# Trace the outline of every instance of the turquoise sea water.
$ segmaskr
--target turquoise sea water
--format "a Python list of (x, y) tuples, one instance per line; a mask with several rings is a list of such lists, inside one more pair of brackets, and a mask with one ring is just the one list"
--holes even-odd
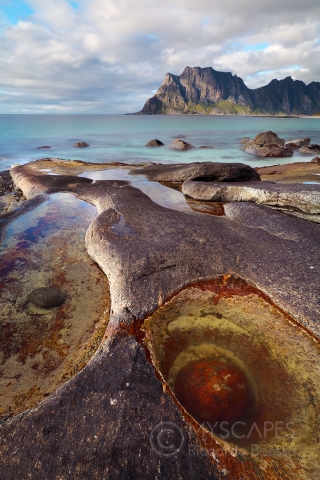
[[(259, 159), (243, 152), (238, 140), (246, 136), (252, 137), (261, 132), (271, 130), (286, 140), (307, 136), (311, 137), (311, 143), (320, 143), (320, 118), (280, 118), (225, 116), (134, 116), (112, 115), (0, 115), (0, 170), (8, 169), (12, 164), (19, 164), (45, 157), (57, 157), (67, 159), (78, 159), (96, 163), (117, 161), (127, 163), (153, 162), (168, 163), (203, 161), (242, 162), (254, 166), (271, 165), (299, 161), (310, 161), (312, 156), (302, 155), (296, 152), (292, 158), (278, 159)], [(185, 152), (180, 152), (169, 149), (168, 144), (178, 135), (184, 135), (186, 140), (198, 148)], [(164, 143), (165, 147), (155, 148), (145, 147), (146, 142), (156, 137)], [(73, 146), (76, 141), (86, 141), (91, 147), (81, 149)], [(215, 149), (198, 149), (203, 145), (213, 146)], [(48, 150), (36, 148), (45, 145), (52, 146)]]

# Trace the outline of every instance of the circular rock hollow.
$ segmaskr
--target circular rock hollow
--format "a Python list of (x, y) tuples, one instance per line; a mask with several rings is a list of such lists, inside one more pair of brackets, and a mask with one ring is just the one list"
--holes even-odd
[(192, 417), (223, 446), (236, 446), (261, 460), (263, 455), (269, 454), (281, 463), (289, 461), (304, 472), (302, 478), (316, 478), (320, 473), (320, 466), (318, 454), (320, 397), (319, 341), (300, 327), (258, 290), (239, 279), (226, 276), (215, 280), (194, 285), (180, 292), (145, 320), (143, 328), (145, 332), (145, 342), (150, 352), (152, 362), (182, 407), (187, 418)]

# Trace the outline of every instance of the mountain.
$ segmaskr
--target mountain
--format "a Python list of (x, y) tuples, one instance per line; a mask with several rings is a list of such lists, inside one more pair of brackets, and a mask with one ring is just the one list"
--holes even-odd
[(221, 114), (260, 115), (311, 115), (320, 112), (320, 82), (314, 82), (307, 85), (303, 82), (288, 77), (283, 80), (272, 80), (268, 85), (255, 89), (249, 89), (241, 78), (228, 72), (219, 72), (210, 67), (203, 68), (187, 66), (180, 76), (167, 73), (165, 79), (155, 95), (146, 102), (143, 108), (138, 114), (206, 114), (217, 115)]

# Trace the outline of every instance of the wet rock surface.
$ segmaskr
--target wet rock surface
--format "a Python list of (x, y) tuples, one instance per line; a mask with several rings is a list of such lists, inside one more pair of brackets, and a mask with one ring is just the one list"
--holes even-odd
[(310, 143), (310, 139), (309, 137), (305, 137), (305, 138), (296, 139), (294, 140), (290, 140), (285, 142), (285, 146), (295, 149), (299, 148), (303, 146), (311, 144)]
[(146, 145), (146, 146), (151, 147), (156, 147), (165, 145), (159, 140), (157, 139), (153, 139), (155, 140), (150, 140)]
[[(36, 172), (34, 167), (26, 165), (12, 168), (11, 172), (14, 182), (28, 198), (61, 191), (68, 191), (98, 207), (98, 216), (91, 224), (86, 235), (86, 246), (90, 256), (98, 263), (109, 280), (112, 310), (106, 334), (108, 338), (87, 366), (37, 407), (4, 423), (1, 428), (1, 475), (12, 480), (27, 474), (53, 479), (74, 474), (75, 478), (113, 476), (117, 478), (175, 477), (260, 480), (265, 479), (312, 479), (295, 458), (258, 453), (254, 459), (245, 453), (232, 450), (232, 446), (221, 442), (203, 429), (182, 411), (163, 382), (158, 378), (141, 345), (141, 322), (169, 298), (190, 284), (219, 277), (223, 289), (227, 278), (239, 277), (258, 288), (291, 317), (316, 335), (320, 336), (318, 295), (319, 275), (319, 225), (278, 213), (283, 221), (266, 207), (244, 203), (242, 212), (227, 210), (226, 216), (212, 216), (178, 212), (156, 205), (145, 195), (123, 181), (93, 181), (71, 175), (51, 176)], [(183, 439), (169, 457), (156, 440), (163, 421), (177, 426), (177, 439), (182, 431)], [(135, 233), (120, 235), (112, 230), (122, 217)], [(253, 220), (256, 215), (265, 215), (266, 228)], [(306, 191), (317, 198), (319, 189), (308, 186)], [(292, 188), (285, 191), (289, 197), (301, 190)], [(212, 185), (207, 182), (191, 181), (191, 185)], [(219, 183), (219, 187), (231, 188), (239, 185)], [(257, 190), (262, 182), (254, 181), (252, 188)], [(205, 455), (189, 452), (198, 452), (199, 447), (204, 449)], [(259, 214), (252, 211), (252, 207), (259, 207)], [(276, 196), (281, 197), (280, 190), (276, 190)], [(173, 445), (169, 437), (166, 445)], [(284, 231), (293, 232), (286, 237)]]
[(254, 139), (249, 141), (243, 145), (243, 150), (247, 153), (258, 156), (265, 157), (290, 157), (293, 155), (293, 151), (290, 147), (285, 145), (285, 140), (279, 138), (275, 133), (269, 131), (264, 133), (258, 134)]
[(320, 154), (320, 145), (316, 144), (312, 144), (314, 145), (309, 145), (300, 147), (299, 150), (300, 153), (308, 154), (312, 155), (316, 155)]
[(165, 165), (163, 164), (149, 165), (140, 169), (135, 169), (133, 173), (146, 175), (149, 180), (161, 182), (168, 182), (181, 183), (187, 180), (224, 182), (231, 181), (243, 181), (260, 180), (260, 176), (254, 169), (247, 165), (240, 163), (198, 162), (200, 163), (192, 163), (185, 165), (178, 164), (174, 165)]
[(187, 150), (194, 149), (195, 147), (189, 143), (185, 141), (180, 138), (175, 138), (177, 139), (172, 140), (169, 146), (170, 146), (170, 148), (177, 150)]
[(88, 147), (90, 146), (87, 142), (81, 141), (83, 142), (76, 142), (74, 145), (74, 147), (81, 148)]
[(64, 293), (57, 289), (50, 287), (40, 287), (33, 290), (29, 295), (28, 300), (35, 305), (46, 308), (55, 307), (59, 305), (64, 301), (66, 297)]

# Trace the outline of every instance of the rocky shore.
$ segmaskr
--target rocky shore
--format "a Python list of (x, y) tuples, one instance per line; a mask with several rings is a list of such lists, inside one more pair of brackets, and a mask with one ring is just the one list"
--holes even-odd
[[(8, 479), (29, 478), (152, 478), (277, 479), (315, 479), (320, 470), (316, 456), (317, 445), (314, 434), (318, 420), (319, 394), (312, 385), (318, 382), (314, 368), (320, 334), (318, 293), (319, 277), (319, 241), (320, 185), (300, 185), (298, 180), (320, 173), (320, 165), (314, 163), (254, 169), (246, 165), (204, 163), (131, 167), (133, 172), (181, 190), (195, 201), (203, 198), (208, 205), (223, 201), (223, 214), (218, 216), (175, 211), (159, 206), (127, 182), (114, 180), (94, 180), (77, 176), (84, 171), (109, 169), (112, 164), (97, 165), (53, 159), (45, 159), (11, 169), (12, 185), (7, 173), (1, 176), (4, 194), (13, 187), (30, 211), (46, 196), (69, 194), (95, 206), (97, 214), (86, 231), (85, 245), (90, 257), (98, 264), (108, 281), (111, 301), (109, 322), (98, 350), (84, 368), (33, 408), (4, 420), (1, 426), (1, 454), (0, 477)], [(297, 385), (295, 394), (298, 403), (287, 405), (286, 421), (295, 423), (294, 441), (284, 435), (277, 439), (266, 439), (255, 452), (247, 448), (239, 448), (202, 428), (179, 403), (157, 362), (150, 353), (162, 348), (150, 345), (147, 318), (183, 291), (188, 301), (197, 298), (192, 288), (199, 292), (207, 291), (226, 306), (215, 311), (216, 319), (225, 319), (223, 328), (239, 329), (232, 325), (232, 307), (249, 312), (259, 308), (271, 315), (282, 315), (281, 325), (276, 319), (273, 328), (280, 331), (268, 341), (268, 323), (265, 328), (266, 343), (261, 348), (270, 373), (274, 367), (286, 385)], [(270, 351), (292, 341), (291, 325), (298, 329), (300, 337), (306, 334), (307, 349), (302, 344), (303, 374), (309, 376), (301, 387), (299, 372), (291, 369), (289, 360), (274, 360)], [(286, 405), (287, 391), (276, 390), (276, 405)], [(313, 416), (309, 426), (302, 415), (311, 408)], [(296, 455), (289, 456), (280, 449), (298, 449)], [(24, 214), (21, 208), (11, 212), (12, 219)], [(307, 452), (302, 438), (310, 437)], [(305, 215), (309, 220), (297, 218), (296, 214)], [(210, 343), (208, 333), (201, 339)], [(239, 354), (236, 341), (233, 355)], [(159, 434), (164, 435), (164, 443), (159, 441)], [(255, 333), (245, 333), (243, 329), (244, 338)], [(276, 448), (277, 454), (269, 453)]]

